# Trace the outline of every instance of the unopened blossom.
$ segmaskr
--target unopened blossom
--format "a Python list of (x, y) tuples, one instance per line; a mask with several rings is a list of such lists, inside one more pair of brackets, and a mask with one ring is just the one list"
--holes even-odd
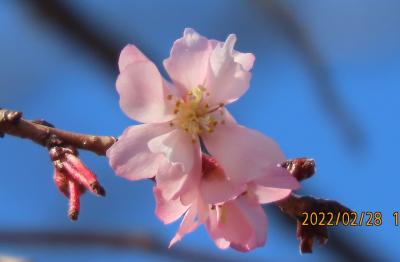
[[(51, 158), (56, 169), (62, 173), (67, 179), (66, 181), (70, 180), (74, 180), (79, 183), (82, 187), (87, 189), (93, 193), (100, 196), (105, 196), (106, 193), (104, 189), (100, 184), (95, 174), (75, 155), (74, 151), (68, 148), (56, 146), (51, 148), (49, 152)], [(61, 177), (56, 171), (54, 178), (56, 184), (61, 192), (65, 194), (64, 192), (65, 190), (60, 188), (63, 182)]]
[(299, 187), (297, 180), (284, 168), (277, 166), (265, 168), (263, 175), (238, 188), (227, 179), (227, 175), (216, 160), (204, 154), (202, 160), (202, 174), (199, 180), (191, 176), (191, 198), (184, 197), (173, 199), (166, 198), (164, 192), (172, 185), (157, 181), (153, 191), (156, 199), (156, 214), (164, 223), (169, 224), (183, 216), (179, 230), (171, 241), (170, 246), (180, 240), (184, 235), (193, 231), (201, 224), (205, 224), (207, 231), (218, 247), (224, 249), (230, 247), (240, 251), (245, 252), (264, 245), (267, 237), (267, 218), (261, 205), (278, 201), (289, 195), (291, 191)]
[(77, 156), (75, 151), (65, 147), (55, 146), (49, 150), (49, 153), (54, 165), (54, 174), (53, 178), (56, 186), (65, 197), (69, 199), (69, 206), (68, 215), (71, 220), (77, 220), (80, 210), (80, 197), (87, 189), (93, 193), (100, 196), (105, 196), (105, 191), (98, 181), (94, 173), (87, 167), (83, 163)]
[(69, 203), (68, 216), (71, 220), (77, 220), (79, 215), (80, 209), (80, 200), (81, 194), (87, 190), (76, 181), (69, 176), (65, 174), (57, 168), (54, 168), (54, 174), (53, 178), (56, 185), (59, 190), (65, 197), (69, 199)]
[[(165, 80), (152, 62), (133, 45), (128, 45), (122, 50), (119, 60), (119, 74), (116, 85), (120, 98), (120, 106), (127, 116), (143, 124), (128, 127), (119, 139), (107, 152), (110, 163), (117, 175), (133, 180), (151, 178), (158, 174), (164, 173), (169, 174), (182, 172), (199, 176), (201, 161), (201, 140), (205, 145), (208, 151), (222, 166), (230, 180), (239, 186), (261, 176), (267, 167), (283, 161), (284, 157), (277, 144), (271, 139), (258, 132), (237, 124), (225, 107), (240, 98), (248, 89), (251, 76), (250, 72), (255, 59), (254, 54), (237, 52), (234, 48), (236, 36), (232, 34), (228, 36), (225, 42), (207, 39), (191, 29), (185, 29), (183, 36), (174, 42), (170, 55), (163, 64), (172, 82)], [(180, 186), (187, 185), (188, 176), (181, 177)], [(175, 197), (179, 188), (175, 188), (169, 195)], [(164, 171), (171, 168), (170, 172)]]

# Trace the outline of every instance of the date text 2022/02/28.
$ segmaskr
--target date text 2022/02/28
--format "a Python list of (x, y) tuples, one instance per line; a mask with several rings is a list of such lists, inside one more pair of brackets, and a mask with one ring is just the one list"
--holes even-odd
[[(302, 225), (307, 226), (336, 226), (340, 225), (349, 226), (381, 226), (383, 223), (383, 217), (382, 212), (364, 211), (360, 212), (340, 212), (336, 213), (330, 212), (303, 212), (302, 214), (303, 216)], [(397, 211), (393, 213), (393, 220), (392, 218), (393, 225), (398, 226), (399, 224), (399, 215)]]

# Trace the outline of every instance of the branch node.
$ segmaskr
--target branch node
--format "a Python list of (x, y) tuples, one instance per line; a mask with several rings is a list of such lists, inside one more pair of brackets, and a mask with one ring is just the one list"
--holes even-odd
[(15, 125), (22, 116), (22, 112), (7, 110), (3, 113), (2, 119), (1, 117), (0, 121), (2, 121), (11, 123)]
[(30, 122), (37, 124), (45, 126), (54, 128), (55, 126), (52, 124), (43, 119), (35, 119), (37, 120), (33, 120)]
[(287, 169), (298, 181), (301, 181), (307, 179), (311, 177), (315, 174), (316, 169), (315, 165), (315, 161), (313, 159), (302, 157), (304, 158), (299, 158), (288, 160), (282, 163), (281, 164), (280, 166)]
[[(321, 245), (325, 245), (328, 240), (328, 233), (327, 226), (313, 225), (304, 223), (306, 212), (309, 216), (313, 213), (319, 214), (321, 212), (325, 214), (330, 213), (334, 216), (347, 212), (351, 214), (352, 210), (335, 201), (316, 198), (309, 196), (299, 196), (292, 193), (284, 199), (279, 201), (276, 203), (282, 212), (297, 220), (297, 237), (300, 242), (300, 253), (311, 253), (315, 241), (318, 241)], [(300, 181), (308, 178), (314, 175), (315, 171), (315, 161), (307, 158), (300, 158), (284, 161), (280, 166), (287, 169), (290, 173)]]

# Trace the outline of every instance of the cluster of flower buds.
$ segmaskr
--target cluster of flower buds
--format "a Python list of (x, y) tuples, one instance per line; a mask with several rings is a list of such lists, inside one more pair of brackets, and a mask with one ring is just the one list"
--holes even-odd
[(71, 220), (77, 220), (80, 209), (80, 196), (87, 190), (99, 196), (105, 196), (105, 190), (100, 184), (95, 174), (88, 169), (77, 156), (77, 151), (71, 148), (59, 146), (50, 147), (49, 153), (54, 165), (54, 181), (57, 187), (62, 194), (69, 199), (69, 206), (68, 215)]

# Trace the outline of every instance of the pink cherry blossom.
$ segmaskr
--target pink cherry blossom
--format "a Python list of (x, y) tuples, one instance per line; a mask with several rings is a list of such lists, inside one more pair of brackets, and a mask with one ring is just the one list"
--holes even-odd
[[(276, 142), (258, 132), (239, 125), (224, 106), (235, 101), (247, 91), (251, 75), (250, 71), (255, 59), (251, 53), (241, 53), (233, 49), (236, 39), (236, 35), (229, 35), (225, 42), (207, 39), (191, 29), (186, 29), (182, 37), (174, 42), (169, 59), (164, 60), (164, 66), (172, 82), (163, 79), (155, 65), (133, 45), (128, 45), (122, 50), (119, 61), (120, 74), (116, 84), (120, 99), (120, 107), (129, 117), (144, 124), (128, 127), (119, 139), (107, 152), (110, 163), (117, 175), (132, 180), (155, 178), (154, 194), (157, 202), (156, 214), (165, 223), (171, 223), (183, 216), (182, 222), (176, 235), (171, 241), (171, 245), (196, 228), (203, 223), (219, 248), (231, 247), (241, 251), (247, 251), (264, 244), (266, 240), (267, 218), (260, 204), (277, 201), (285, 197), (298, 187), (298, 182), (284, 169), (276, 165), (285, 159)], [(202, 155), (201, 141), (212, 156)]]
[[(154, 64), (133, 45), (128, 45), (122, 50), (119, 60), (119, 74), (116, 85), (120, 98), (120, 107), (127, 116), (144, 124), (127, 128), (119, 139), (107, 152), (110, 164), (118, 175), (131, 180), (151, 178), (158, 174), (184, 173), (199, 177), (201, 162), (200, 137), (207, 149), (220, 164), (231, 182), (240, 185), (262, 176), (266, 168), (284, 160), (284, 156), (276, 143), (271, 139), (257, 132), (237, 124), (224, 106), (235, 101), (247, 91), (251, 75), (250, 71), (256, 58), (250, 53), (242, 53), (233, 49), (237, 37), (231, 33), (224, 42), (207, 39), (191, 29), (185, 29), (183, 36), (174, 42), (170, 55), (163, 63), (172, 83), (163, 78)], [(219, 182), (216, 178), (211, 184), (204, 183), (202, 190), (206, 191)], [(178, 189), (170, 188), (167, 195), (172, 198), (178, 194)], [(184, 187), (189, 176), (181, 177), (179, 187)], [(177, 176), (168, 177), (158, 178), (167, 184)], [(168, 163), (172, 163), (174, 167), (169, 167)]]
[(201, 224), (205, 224), (207, 230), (217, 246), (223, 249), (230, 247), (240, 251), (245, 252), (264, 245), (266, 241), (267, 231), (267, 218), (260, 204), (271, 203), (282, 199), (289, 195), (291, 191), (299, 187), (297, 180), (285, 169), (275, 165), (264, 169), (263, 175), (239, 187), (232, 183), (216, 160), (203, 154), (202, 161), (202, 173), (200, 179), (192, 178), (190, 183), (192, 186), (190, 198), (180, 197), (169, 199), (164, 196), (164, 190), (169, 187), (173, 187), (174, 183), (161, 183), (157, 180), (157, 184), (154, 188), (154, 193), (156, 200), (156, 215), (166, 224), (174, 222), (183, 215), (182, 221), (178, 231), (171, 241), (170, 246), (181, 240), (184, 235), (193, 231)]

